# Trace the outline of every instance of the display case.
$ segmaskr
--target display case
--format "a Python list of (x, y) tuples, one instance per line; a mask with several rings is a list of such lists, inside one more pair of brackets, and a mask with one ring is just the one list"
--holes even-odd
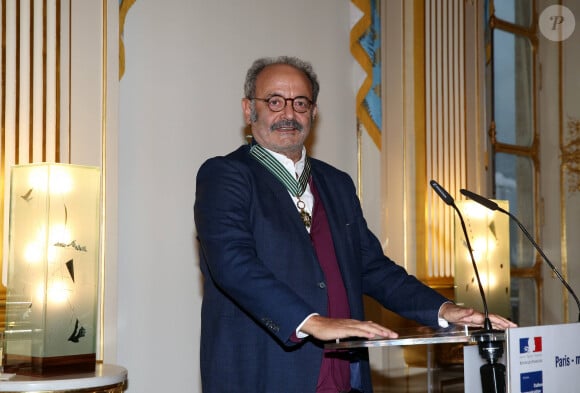
[(94, 371), (96, 356), (98, 294), (98, 273), (100, 240), (100, 172), (99, 168), (66, 164), (29, 164), (13, 166), (11, 172), (9, 239), (4, 371), (33, 375), (44, 375)]

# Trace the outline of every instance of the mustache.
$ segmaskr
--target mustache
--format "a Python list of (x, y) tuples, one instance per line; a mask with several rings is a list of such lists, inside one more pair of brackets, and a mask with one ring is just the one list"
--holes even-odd
[(274, 123), (270, 126), (270, 131), (273, 131), (279, 128), (288, 128), (290, 127), (295, 129), (299, 131), (303, 131), (304, 126), (301, 123), (294, 119), (285, 119)]

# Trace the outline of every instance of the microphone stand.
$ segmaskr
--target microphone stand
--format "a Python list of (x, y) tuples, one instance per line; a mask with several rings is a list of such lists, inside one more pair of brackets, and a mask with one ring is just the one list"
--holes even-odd
[(531, 235), (524, 226), (514, 215), (502, 208), (496, 203), (489, 199), (465, 189), (461, 189), (460, 192), (465, 196), (486, 207), (491, 210), (497, 210), (509, 216), (519, 227), (527, 238), (551, 269), (575, 300), (579, 310), (578, 322), (580, 322), (580, 301), (575, 292), (549, 259)]
[(466, 227), (462, 214), (457, 207), (453, 198), (447, 191), (434, 180), (431, 180), (430, 183), (432, 187), (445, 203), (453, 208), (456, 212), (459, 218), (479, 288), (480, 294), (482, 299), (485, 317), (483, 329), (473, 332), (472, 336), (478, 344), (479, 354), (487, 362), (480, 369), (481, 382), (482, 386), (482, 393), (505, 393), (506, 389), (505, 379), (506, 371), (506, 366), (498, 362), (503, 354), (503, 340), (497, 338), (497, 334), (502, 332), (492, 328), (485, 293), (481, 281)]

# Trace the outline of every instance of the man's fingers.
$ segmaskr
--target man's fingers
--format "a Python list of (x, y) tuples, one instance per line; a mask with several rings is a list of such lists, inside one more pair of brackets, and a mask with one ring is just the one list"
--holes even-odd
[(324, 341), (354, 337), (358, 337), (370, 339), (378, 337), (393, 338), (398, 337), (397, 333), (372, 321), (360, 321), (352, 319), (336, 319), (317, 316), (308, 321), (303, 327), (303, 331), (319, 339)]

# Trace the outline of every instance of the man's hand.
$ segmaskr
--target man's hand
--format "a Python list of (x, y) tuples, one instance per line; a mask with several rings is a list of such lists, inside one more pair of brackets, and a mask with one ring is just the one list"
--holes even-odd
[(355, 337), (370, 339), (379, 337), (384, 338), (397, 338), (399, 334), (371, 321), (362, 321), (351, 319), (343, 319), (329, 318), (318, 315), (313, 315), (302, 325), (301, 332), (308, 334), (320, 340), (325, 341)]
[[(456, 305), (452, 303), (446, 303), (441, 306), (438, 316), (448, 321), (449, 323), (474, 327), (479, 327), (483, 326), (485, 317), (483, 313), (476, 311), (472, 308), (467, 308)], [(496, 314), (489, 314), (489, 318), (494, 329), (503, 330), (513, 327), (517, 327), (517, 325), (507, 319)]]

